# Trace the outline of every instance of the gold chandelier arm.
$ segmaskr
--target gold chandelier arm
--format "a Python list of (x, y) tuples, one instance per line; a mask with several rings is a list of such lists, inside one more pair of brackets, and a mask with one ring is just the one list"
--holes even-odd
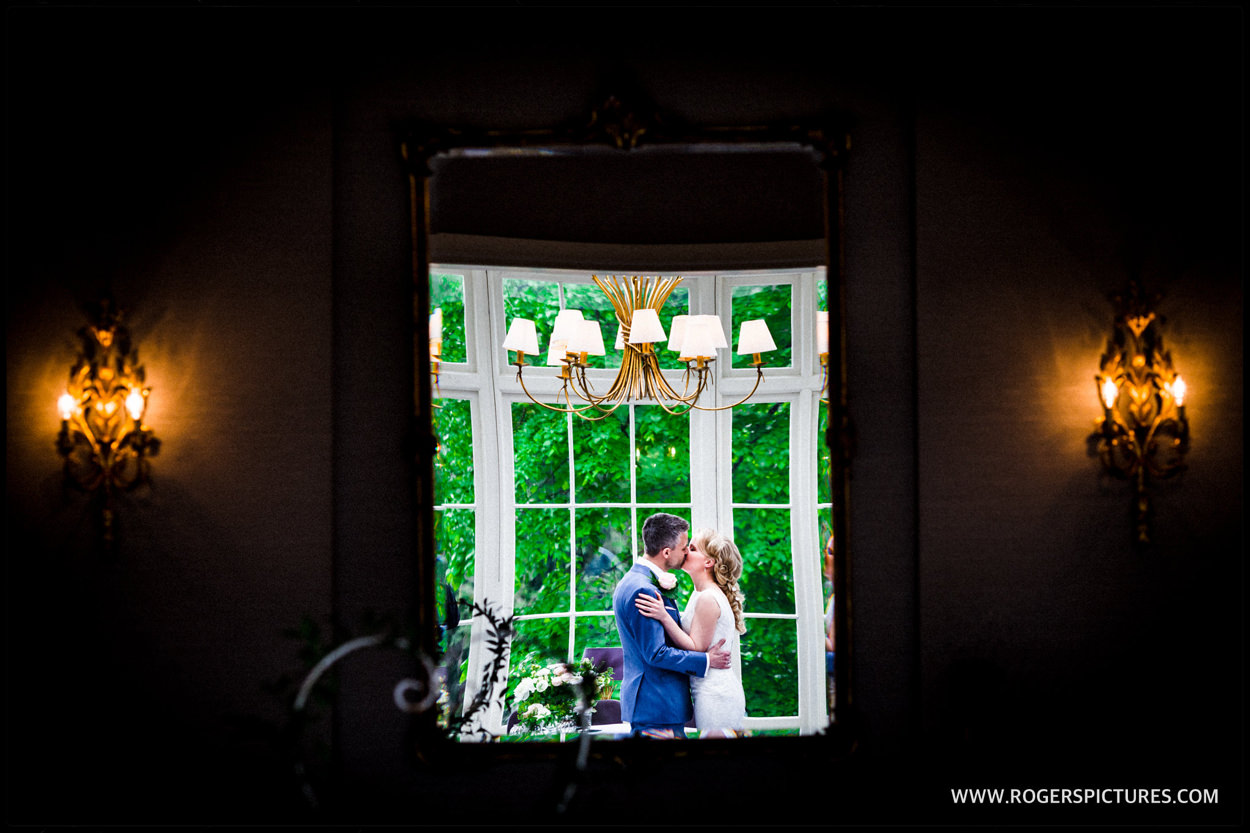
[(697, 404), (697, 402), (691, 402), (690, 407), (699, 410), (709, 412), (728, 410), (743, 404), (752, 397), (763, 380), (763, 370), (762, 365), (757, 365), (757, 377), (754, 385), (749, 393), (740, 400), (732, 404), (718, 407), (704, 407)]
[[(562, 408), (558, 405), (550, 405), (534, 397), (525, 385), (525, 380), (521, 375), (521, 366), (517, 364), (516, 373), (516, 379), (521, 385), (521, 389), (532, 403), (548, 410), (554, 410), (558, 414), (569, 414), (598, 423), (622, 405), (618, 402), (605, 410), (593, 401), (584, 408), (575, 408), (569, 396), (569, 383), (565, 382), (556, 396), (558, 402), (562, 393), (567, 404), (566, 408)], [(586, 410), (594, 410), (598, 417), (587, 417)]]

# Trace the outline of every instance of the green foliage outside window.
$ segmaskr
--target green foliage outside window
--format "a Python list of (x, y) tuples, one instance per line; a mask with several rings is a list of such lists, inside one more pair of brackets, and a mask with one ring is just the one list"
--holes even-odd
[(442, 309), (443, 325), (442, 361), (462, 363), (467, 361), (466, 334), (464, 314), (464, 304), (465, 292), (463, 275), (430, 273), (430, 311), (432, 315), (435, 309)]
[(778, 349), (760, 355), (766, 367), (789, 367), (792, 363), (792, 322), (791, 318), (792, 298), (792, 286), (788, 284), (736, 286), (731, 293), (732, 315), (732, 367), (751, 367), (754, 355), (737, 355), (737, 338), (743, 322), (756, 319), (764, 319)]

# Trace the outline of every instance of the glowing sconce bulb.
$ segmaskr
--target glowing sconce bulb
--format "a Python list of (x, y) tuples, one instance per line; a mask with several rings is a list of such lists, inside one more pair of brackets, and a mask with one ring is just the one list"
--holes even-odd
[(1170, 387), (1171, 393), (1177, 407), (1183, 407), (1185, 397), (1187, 390), (1187, 386), (1182, 377), (1178, 374), (1173, 381)]
[(58, 398), (58, 407), (62, 421), (68, 421), (72, 417), (78, 401), (69, 393), (65, 392)]
[(439, 361), (441, 354), (441, 349), (443, 337), (442, 331), (443, 327), (443, 314), (441, 308), (436, 308), (429, 318), (429, 347), (431, 360), (435, 362)]
[(1112, 379), (1108, 377), (1103, 382), (1101, 388), (1101, 393), (1105, 408), (1109, 411), (1113, 409), (1119, 394), (1119, 390)]
[(125, 404), (127, 411), (133, 420), (137, 422), (140, 420), (144, 412), (146, 400), (142, 393), (139, 389), (132, 389), (126, 399)]

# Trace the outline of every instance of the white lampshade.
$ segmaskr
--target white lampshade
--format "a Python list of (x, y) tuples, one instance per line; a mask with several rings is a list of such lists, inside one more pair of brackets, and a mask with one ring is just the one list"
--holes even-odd
[(623, 328), (619, 323), (618, 325), (615, 339), (614, 348), (617, 350), (624, 350)]
[(558, 313), (555, 320), (551, 337), (553, 341), (560, 341), (569, 342), (576, 336), (579, 328), (584, 319), (582, 311), (574, 309), (565, 309)]
[(718, 316), (693, 316), (686, 326), (685, 337), (679, 353), (682, 357), (709, 359), (713, 358), (720, 342), (724, 341), (723, 331), (720, 329)]
[(631, 321), (631, 330), (628, 341), (632, 344), (665, 342), (667, 339), (659, 319), (657, 310), (650, 308), (641, 308), (633, 311)]
[(686, 329), (690, 316), (688, 315), (676, 315), (671, 322), (668, 344), (670, 350), (678, 351), (681, 356), (688, 355), (679, 351), (681, 351), (686, 333)]
[(512, 322), (503, 344), (504, 349), (532, 354), (537, 354), (539, 350), (535, 323), (531, 320), (516, 317)]
[(829, 353), (829, 315), (828, 311), (818, 311), (816, 314), (816, 337), (817, 351), (818, 355)]
[(567, 342), (563, 340), (557, 340), (553, 338), (550, 343), (546, 363), (549, 366), (560, 366), (566, 362), (567, 346)]
[(715, 348), (728, 348), (729, 344), (725, 334), (724, 327), (719, 315), (700, 315), (694, 317), (702, 322), (714, 344)]
[(602, 338), (601, 327), (597, 321), (589, 320), (583, 320), (575, 335), (568, 343), (568, 351), (576, 353), (585, 353), (591, 355), (605, 355), (604, 343)]
[(737, 353), (741, 355), (751, 355), (776, 350), (776, 346), (764, 320), (756, 319), (743, 322), (740, 329)]
[(442, 338), (443, 317), (441, 308), (436, 308), (429, 318), (429, 337), (431, 341), (440, 341)]

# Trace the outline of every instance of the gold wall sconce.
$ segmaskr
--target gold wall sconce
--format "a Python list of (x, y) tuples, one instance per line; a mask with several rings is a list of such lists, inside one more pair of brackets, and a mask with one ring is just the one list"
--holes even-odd
[(126, 328), (121, 323), (121, 314), (107, 298), (89, 311), (91, 322), (78, 331), (82, 349), (70, 370), (68, 385), (57, 403), (62, 423), (56, 447), (63, 458), (66, 483), (97, 497), (101, 503), (104, 541), (113, 541), (113, 497), (117, 492), (127, 491), (149, 481), (149, 458), (157, 454), (161, 443), (143, 419), (151, 390), (144, 385), (145, 372)]
[(1169, 351), (1165, 348), (1161, 328), (1163, 322), (1153, 308), (1159, 297), (1146, 299), (1133, 281), (1126, 292), (1111, 296), (1117, 310), (1113, 332), (1095, 378), (1103, 414), (1090, 441), (1108, 474), (1134, 482), (1135, 537), (1138, 543), (1150, 542), (1150, 519), (1149, 478), (1168, 478), (1182, 471), (1189, 442), (1189, 424), (1185, 411), (1186, 383), (1176, 371)]
[[(757, 380), (749, 393), (741, 401), (721, 407), (706, 407), (697, 403), (711, 383), (711, 366), (717, 350), (729, 347), (719, 315), (675, 315), (669, 334), (665, 334), (658, 315), (669, 295), (683, 279), (635, 276), (625, 278), (591, 276), (595, 283), (611, 301), (618, 323), (616, 347), (625, 351), (615, 379), (604, 395), (595, 394), (586, 375), (588, 355), (605, 355), (602, 332), (597, 322), (586, 319), (580, 310), (561, 310), (554, 323), (546, 363), (559, 368), (560, 391), (556, 400), (564, 399), (564, 406), (551, 406), (535, 398), (524, 385), (525, 354), (540, 354), (535, 322), (520, 317), (512, 321), (502, 347), (516, 353), (517, 378), (529, 399), (546, 408), (592, 420), (603, 418), (629, 400), (653, 400), (670, 413), (684, 413), (691, 409), (710, 411), (725, 410), (743, 404), (753, 396), (763, 379), (763, 362), (759, 354), (777, 349), (763, 318), (743, 322), (738, 341), (738, 355), (752, 355)], [(655, 345), (666, 342), (685, 366), (683, 391), (678, 392), (665, 378), (659, 366)], [(577, 405), (573, 397), (587, 404)]]

